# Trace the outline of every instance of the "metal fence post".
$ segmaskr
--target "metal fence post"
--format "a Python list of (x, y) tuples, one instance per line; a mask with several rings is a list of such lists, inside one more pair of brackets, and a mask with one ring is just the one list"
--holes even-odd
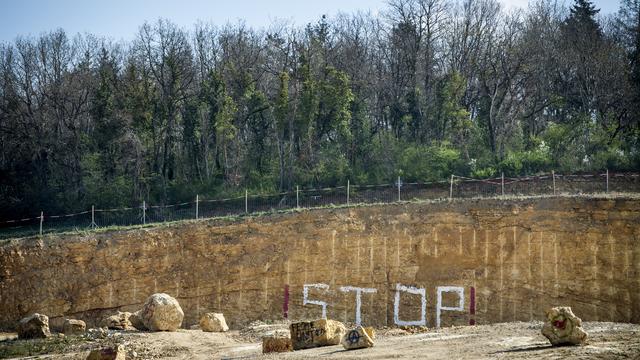
[(196, 197), (195, 208), (195, 216), (196, 220), (198, 219), (199, 215), (199, 196), (197, 193)]
[(609, 192), (609, 171), (607, 168), (606, 173), (606, 192)]
[(454, 176), (452, 173), (450, 180), (450, 193), (449, 197), (450, 201), (452, 199), (453, 191), (453, 184)]
[(245, 213), (248, 213), (248, 191), (246, 188), (245, 193)]
[(401, 200), (401, 179), (399, 175), (398, 177), (397, 183), (398, 197), (398, 202), (402, 201)]
[(300, 206), (299, 205), (299, 186), (296, 186), (296, 207), (298, 210)]
[(553, 188), (553, 194), (555, 197), (556, 193), (556, 187), (555, 174), (554, 170), (552, 170)]
[(143, 200), (142, 208), (143, 212), (143, 225), (146, 225), (146, 202), (147, 201)]
[(41, 211), (40, 220), (39, 228), (39, 232), (40, 236), (42, 236), (43, 230), (43, 219), (44, 221), (43, 211)]
[(347, 206), (349, 206), (350, 202), (350, 180), (347, 180)]
[(502, 172), (501, 181), (501, 193), (503, 197), (504, 195), (504, 172)]
[(95, 222), (95, 212), (94, 205), (92, 205), (91, 214), (91, 228), (94, 229), (95, 229), (97, 224)]

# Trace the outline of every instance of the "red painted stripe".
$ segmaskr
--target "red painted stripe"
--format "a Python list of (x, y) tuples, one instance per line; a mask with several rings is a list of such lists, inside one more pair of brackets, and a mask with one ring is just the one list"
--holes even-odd
[(471, 317), (469, 323), (471, 325), (475, 325), (475, 317), (474, 317), (476, 310), (475, 288), (474, 287), (470, 287), (470, 313)]
[(289, 286), (287, 283), (284, 287), (284, 295), (283, 310), (283, 314), (285, 319), (288, 319), (288, 315), (289, 297)]

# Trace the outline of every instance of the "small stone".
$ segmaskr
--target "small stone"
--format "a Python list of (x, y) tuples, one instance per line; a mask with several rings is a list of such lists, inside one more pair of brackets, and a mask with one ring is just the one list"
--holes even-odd
[(205, 313), (200, 320), (199, 325), (202, 331), (209, 332), (225, 332), (229, 330), (229, 328), (226, 323), (226, 321), (222, 313)]
[(278, 353), (283, 352), (288, 352), (293, 351), (292, 342), (290, 337), (287, 332), (280, 333), (279, 331), (269, 335), (262, 336), (262, 352), (266, 354), (274, 352)]
[(561, 345), (580, 345), (586, 342), (588, 335), (583, 329), (581, 319), (574, 315), (570, 307), (554, 307), (546, 311), (546, 319), (542, 329), (542, 333), (554, 346)]
[(144, 323), (141, 316), (141, 310), (138, 310), (130, 315), (129, 320), (132, 326), (136, 329), (142, 331), (148, 330), (144, 324)]
[(155, 331), (176, 331), (181, 325), (184, 317), (184, 313), (176, 299), (167, 294), (162, 293), (158, 293), (152, 295), (147, 299), (140, 312), (143, 324), (148, 330)]
[(49, 328), (49, 320), (47, 316), (41, 314), (35, 313), (31, 315), (20, 320), (17, 327), (17, 331), (19, 339), (45, 338), (51, 336)]
[(373, 328), (365, 328), (361, 326), (357, 326), (356, 328), (349, 331), (343, 336), (341, 343), (346, 350), (350, 350), (366, 348), (373, 347), (374, 343), (373, 339), (375, 335)]
[(63, 333), (68, 336), (79, 335), (80, 335), (84, 334), (86, 330), (86, 326), (85, 322), (81, 320), (71, 319), (67, 319), (64, 321), (63, 328)]
[(293, 348), (295, 350), (310, 348), (322, 346), (338, 345), (346, 332), (346, 328), (341, 322), (333, 320), (321, 319), (316, 321), (292, 323), (290, 326), (291, 339)]
[(104, 338), (108, 335), (107, 334), (108, 331), (103, 328), (92, 328), (88, 330), (87, 333), (89, 336), (90, 337), (95, 339), (98, 338)]
[(123, 345), (119, 345), (116, 347), (111, 347), (93, 350), (89, 354), (86, 360), (126, 360), (126, 353), (125, 349)]
[(130, 330), (134, 329), (130, 321), (131, 313), (127, 312), (122, 312), (118, 311), (118, 313), (114, 315), (108, 317), (104, 319), (101, 324), (103, 327), (107, 327), (108, 329), (117, 330)]

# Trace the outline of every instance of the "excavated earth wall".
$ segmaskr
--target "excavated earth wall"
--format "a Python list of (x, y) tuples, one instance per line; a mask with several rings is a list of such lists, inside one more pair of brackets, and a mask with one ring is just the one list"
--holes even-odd
[(411, 325), (444, 326), (542, 319), (546, 307), (568, 305), (585, 321), (608, 321), (640, 323), (640, 198), (623, 196), (611, 198), (554, 197), (513, 200), (488, 199), (432, 203), (416, 203), (304, 211), (235, 220), (206, 220), (140, 229), (4, 241), (0, 245), (0, 329), (11, 329), (24, 315), (37, 312), (49, 315), (54, 328), (66, 317), (82, 318), (90, 325), (117, 310), (136, 311), (150, 294), (163, 291), (177, 298), (185, 313), (185, 328), (196, 323), (203, 312), (223, 312), (232, 329), (254, 320), (305, 319), (320, 318), (325, 310), (328, 318), (377, 326)]

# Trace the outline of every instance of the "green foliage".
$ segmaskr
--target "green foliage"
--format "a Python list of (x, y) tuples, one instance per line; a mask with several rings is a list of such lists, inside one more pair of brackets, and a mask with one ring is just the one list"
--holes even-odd
[(593, 130), (590, 140), (587, 145), (587, 154), (584, 159), (584, 162), (589, 168), (594, 169), (626, 170), (633, 169), (633, 157), (629, 149), (626, 149), (624, 143), (620, 137), (611, 137), (615, 130), (613, 127), (607, 128), (598, 127)]
[(338, 148), (332, 147), (327, 147), (322, 149), (319, 158), (319, 162), (312, 168), (308, 170), (300, 169), (297, 178), (300, 179), (300, 183), (306, 186), (311, 187), (337, 186), (344, 185), (350, 177), (350, 170), (348, 161), (343, 153)]
[(133, 185), (132, 180), (122, 175), (119, 175), (107, 181), (93, 177), (89, 178), (85, 178), (85, 182), (86, 190), (89, 195), (86, 199), (86, 204), (85, 209), (90, 207), (90, 204), (98, 204), (104, 208), (114, 208), (137, 203), (133, 194)]
[(453, 72), (447, 77), (443, 87), (442, 87), (440, 96), (442, 101), (441, 105), (443, 117), (450, 119), (454, 132), (459, 132), (470, 126), (469, 113), (460, 103), (466, 88), (466, 81), (459, 72)]
[(481, 179), (485, 179), (495, 177), (498, 173), (497, 169), (493, 167), (487, 167), (475, 170), (474, 169), (471, 173), (471, 178)]
[(463, 166), (461, 159), (460, 151), (447, 142), (426, 146), (420, 145), (408, 146), (404, 149), (400, 158), (399, 171), (399, 175), (407, 181), (434, 181), (446, 179), (453, 173), (458, 173)]
[(290, 80), (289, 76), (286, 72), (282, 72), (279, 77), (280, 83), (279, 89), (278, 96), (276, 100), (274, 115), (277, 123), (277, 127), (280, 132), (283, 132), (285, 129), (287, 120), (289, 116), (289, 80)]
[(537, 144), (533, 149), (529, 150), (508, 152), (505, 158), (499, 163), (499, 169), (504, 172), (506, 176), (513, 176), (530, 175), (547, 171), (551, 166), (553, 162), (549, 146), (542, 140), (535, 139), (531, 142)]
[[(192, 201), (196, 193), (209, 198), (243, 195), (245, 188), (253, 193), (339, 185), (388, 183), (400, 175), (404, 181), (446, 180), (452, 174), (485, 178), (504, 172), (509, 176), (551, 172), (636, 170), (640, 169), (640, 128), (637, 117), (640, 107), (640, 9), (636, 0), (623, 0), (616, 27), (604, 22), (590, 0), (576, 0), (567, 14), (544, 1), (531, 7), (523, 16), (510, 16), (474, 1), (453, 14), (453, 8), (442, 7), (442, 16), (460, 16), (460, 22), (438, 35), (420, 31), (420, 19), (429, 19), (417, 2), (389, 8), (390, 16), (380, 20), (346, 16), (337, 22), (325, 17), (302, 32), (287, 28), (265, 35), (244, 25), (215, 30), (198, 27), (193, 36), (166, 20), (143, 25), (135, 41), (124, 46), (86, 37), (72, 43), (62, 30), (0, 46), (0, 146), (4, 155), (0, 162), (0, 202), (8, 205), (0, 210), (0, 218), (32, 217), (36, 208), (57, 214), (89, 209), (127, 206), (145, 201), (156, 204)], [(460, 23), (473, 30), (473, 42), (458, 41), (454, 36)], [(376, 32), (376, 21), (388, 22), (390, 32)], [(481, 9), (486, 17), (475, 16)]]
[(330, 138), (335, 133), (338, 137), (339, 142), (348, 143), (351, 138), (350, 125), (351, 115), (350, 106), (354, 99), (354, 95), (350, 88), (349, 79), (347, 74), (332, 67), (325, 68), (325, 80), (321, 82), (318, 103), (318, 124), (317, 129), (319, 138), (327, 134)]

